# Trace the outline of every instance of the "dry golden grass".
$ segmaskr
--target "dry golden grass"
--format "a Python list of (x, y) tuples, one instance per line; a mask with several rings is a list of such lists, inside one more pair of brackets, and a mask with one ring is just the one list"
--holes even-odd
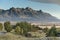
[[(55, 38), (49, 38), (49, 39), (44, 37), (38, 38), (27, 38), (20, 35), (16, 35), (11, 33), (7, 33), (4, 35), (0, 36), (0, 40), (52, 40), (50, 39), (54, 40), (60, 40), (59, 36), (57, 39)], [(42, 35), (43, 35), (43, 34), (42, 33)]]
[(1, 36), (0, 35), (0, 40), (21, 40), (25, 37), (23, 37), (19, 35), (15, 35), (11, 33), (6, 33), (5, 35)]

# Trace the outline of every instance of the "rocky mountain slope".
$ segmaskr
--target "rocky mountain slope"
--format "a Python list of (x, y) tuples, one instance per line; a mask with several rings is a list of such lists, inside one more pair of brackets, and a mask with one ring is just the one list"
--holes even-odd
[(60, 20), (53, 16), (48, 13), (43, 12), (42, 10), (38, 10), (37, 12), (37, 10), (33, 10), (33, 9), (28, 7), (24, 8), (15, 8), (13, 7), (7, 10), (0, 9), (0, 21), (33, 21), (37, 22), (35, 21), (42, 22), (59, 22)]

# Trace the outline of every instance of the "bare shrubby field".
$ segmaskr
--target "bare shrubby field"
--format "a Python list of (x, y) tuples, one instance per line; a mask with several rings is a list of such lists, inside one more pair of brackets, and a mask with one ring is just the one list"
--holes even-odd
[(16, 35), (11, 33), (7, 33), (4, 35), (0, 35), (0, 40), (60, 40), (60, 37), (46, 37), (34, 38), (25, 37), (20, 35)]

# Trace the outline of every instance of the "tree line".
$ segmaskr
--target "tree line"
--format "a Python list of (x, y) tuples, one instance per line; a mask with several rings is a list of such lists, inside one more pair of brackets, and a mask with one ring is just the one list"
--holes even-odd
[[(6, 21), (8, 22), (4, 22), (4, 30), (7, 32), (11, 32), (14, 28), (14, 32), (17, 34), (22, 35), (28, 34), (27, 33), (32, 31), (33, 32), (39, 30), (43, 30), (44, 33), (46, 33), (46, 37), (56, 37), (57, 35), (57, 33), (55, 25), (53, 25), (51, 29), (48, 29), (47, 27), (43, 29), (38, 27), (37, 25), (30, 25), (32, 24), (27, 22), (23, 22), (15, 23), (17, 24), (12, 26), (10, 22), (11, 21)], [(2, 23), (0, 23), (0, 31), (2, 31), (3, 27)]]

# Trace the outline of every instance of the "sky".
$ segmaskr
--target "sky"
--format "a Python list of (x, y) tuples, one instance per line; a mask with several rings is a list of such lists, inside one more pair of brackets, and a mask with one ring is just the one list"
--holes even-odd
[(12, 7), (18, 8), (16, 7), (22, 8), (29, 7), (35, 10), (41, 10), (45, 12), (49, 13), (54, 16), (60, 19), (60, 1), (58, 0), (59, 1), (54, 0), (56, 1), (52, 0), (54, 1), (48, 1), (50, 0), (46, 1), (48, 0), (43, 1), (45, 0), (40, 1), (38, 0), (37, 2), (33, 0), (34, 1), (26, 0), (0, 0), (0, 9), (5, 9), (6, 10)]

